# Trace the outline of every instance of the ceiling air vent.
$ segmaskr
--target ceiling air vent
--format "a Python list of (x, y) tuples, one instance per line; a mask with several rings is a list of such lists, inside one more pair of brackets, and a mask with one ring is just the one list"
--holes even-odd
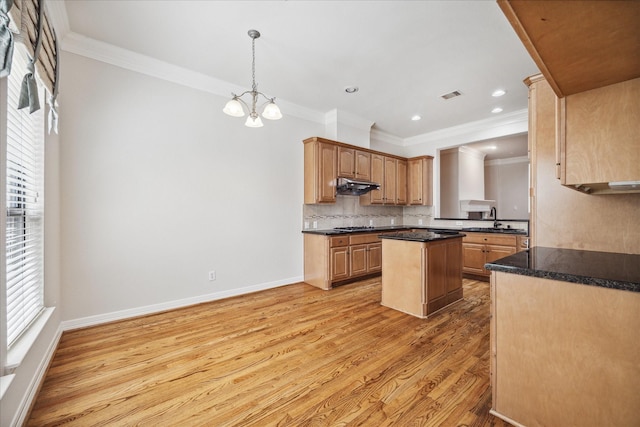
[(451, 92), (443, 95), (440, 97), (446, 100), (462, 95), (462, 93), (456, 90), (456, 91)]

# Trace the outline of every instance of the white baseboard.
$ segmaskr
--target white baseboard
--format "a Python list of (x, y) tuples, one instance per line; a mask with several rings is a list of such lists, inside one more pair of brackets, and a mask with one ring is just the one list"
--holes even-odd
[(77, 329), (130, 318), (140, 316), (146, 315), (196, 304), (218, 300), (291, 284), (303, 281), (303, 277), (294, 277), (286, 279), (218, 292), (183, 299), (129, 309), (76, 319), (63, 321), (61, 326), (63, 331)]

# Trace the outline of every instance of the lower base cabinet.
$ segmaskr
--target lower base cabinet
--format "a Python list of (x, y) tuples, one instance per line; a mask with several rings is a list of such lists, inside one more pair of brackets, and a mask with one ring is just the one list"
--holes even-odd
[(370, 275), (380, 274), (382, 267), (382, 245), (377, 232), (361, 234), (330, 236), (311, 234), (304, 234), (304, 282), (325, 290), (331, 289), (335, 285), (357, 280)]
[(468, 275), (484, 277), (488, 279), (490, 276), (490, 272), (484, 268), (484, 265), (515, 253), (519, 251), (518, 236), (514, 235), (498, 235), (490, 233), (485, 233), (467, 232), (463, 240), (463, 272)]
[(428, 242), (420, 242), (400, 240), (384, 239), (383, 244), (382, 299), (382, 305), (422, 318), (426, 318), (433, 313), (463, 297), (462, 282), (462, 238)]
[(638, 360), (640, 345), (637, 332), (640, 328), (640, 293), (493, 271), (491, 278), (491, 367), (492, 413), (514, 425), (531, 426), (640, 426), (640, 364)]

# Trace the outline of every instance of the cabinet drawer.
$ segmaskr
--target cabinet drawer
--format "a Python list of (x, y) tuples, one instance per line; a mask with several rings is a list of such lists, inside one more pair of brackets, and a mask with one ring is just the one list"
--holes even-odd
[(349, 243), (349, 236), (338, 236), (334, 237), (330, 237), (330, 247), (334, 247), (347, 246)]
[(498, 235), (487, 233), (479, 233), (467, 232), (465, 237), (463, 238), (463, 242), (468, 243), (478, 243), (516, 247), (517, 243), (517, 236), (513, 235)]
[(350, 244), (353, 245), (372, 243), (380, 242), (380, 240), (377, 233), (373, 233), (375, 234), (359, 234), (351, 235), (350, 238)]

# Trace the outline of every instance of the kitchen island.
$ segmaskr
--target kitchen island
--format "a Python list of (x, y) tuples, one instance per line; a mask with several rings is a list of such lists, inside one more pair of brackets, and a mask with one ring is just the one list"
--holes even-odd
[(454, 232), (446, 233), (437, 233), (426, 231), (392, 233), (381, 235), (382, 243), (382, 305), (421, 318), (425, 318), (448, 305), (462, 298), (462, 240), (464, 234)]
[(640, 350), (640, 255), (540, 247), (535, 247), (485, 265), (491, 272), (491, 357), (492, 413), (515, 425), (540, 425), (623, 426), (640, 425), (640, 364), (638, 357)]

